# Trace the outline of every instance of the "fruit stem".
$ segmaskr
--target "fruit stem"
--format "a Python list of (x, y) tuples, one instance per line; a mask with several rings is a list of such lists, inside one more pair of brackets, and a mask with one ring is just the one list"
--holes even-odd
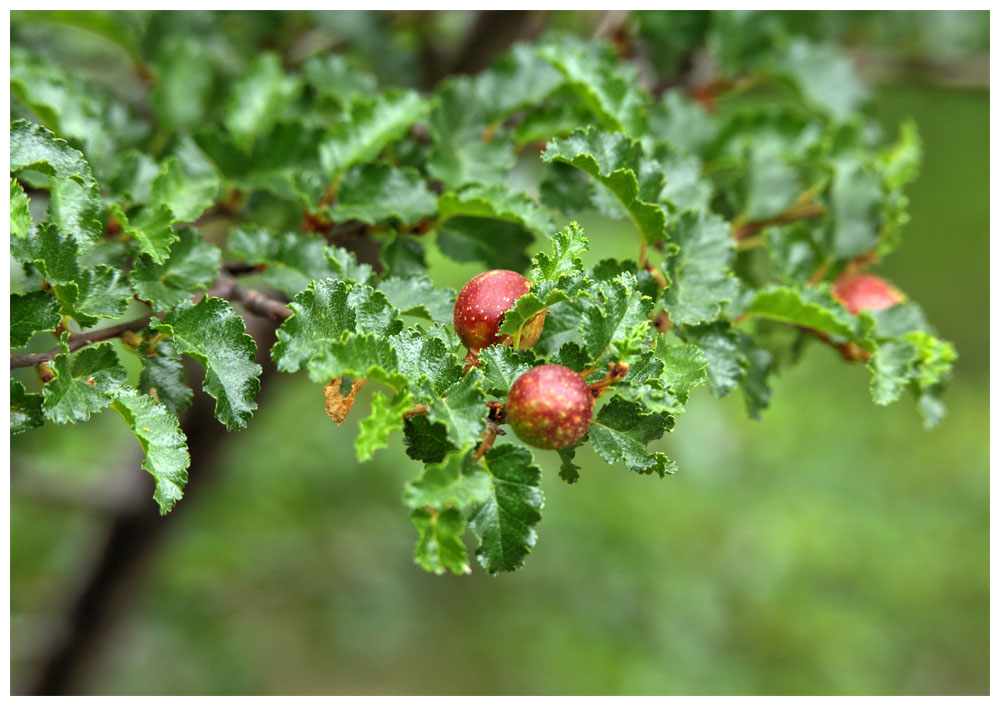
[(628, 363), (610, 362), (608, 372), (603, 379), (595, 383), (588, 385), (591, 394), (595, 399), (600, 397), (604, 392), (607, 387), (623, 379), (628, 373), (629, 367)]

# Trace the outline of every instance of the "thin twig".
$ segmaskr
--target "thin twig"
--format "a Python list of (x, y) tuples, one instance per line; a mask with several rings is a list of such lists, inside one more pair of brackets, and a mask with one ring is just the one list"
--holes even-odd
[[(151, 314), (137, 319), (114, 326), (85, 333), (70, 337), (68, 345), (71, 352), (83, 347), (99, 342), (119, 337), (126, 331), (137, 331), (146, 327), (152, 319)], [(34, 367), (51, 361), (62, 352), (59, 347), (48, 352), (10, 356), (11, 369), (26, 367)]]
[(770, 218), (747, 222), (733, 228), (732, 235), (735, 240), (741, 241), (753, 234), (769, 226), (786, 224), (819, 216), (825, 212), (824, 206), (817, 204), (812, 204), (789, 210)]

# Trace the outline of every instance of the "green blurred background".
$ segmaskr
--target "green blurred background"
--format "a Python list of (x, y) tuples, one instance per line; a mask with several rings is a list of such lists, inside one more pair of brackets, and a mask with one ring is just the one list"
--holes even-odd
[[(477, 568), (466, 577), (427, 575), (411, 562), (414, 534), (401, 505), (401, 486), (415, 472), (398, 439), (363, 466), (354, 461), (352, 442), (371, 390), (359, 394), (359, 412), (338, 429), (324, 414), (322, 392), (301, 375), (280, 377), (247, 430), (230, 435), (214, 479), (172, 523), (108, 638), (89, 663), (86, 690), (97, 693), (989, 693), (988, 276), (989, 91), (975, 70), (988, 54), (988, 14), (837, 13), (810, 20), (864, 57), (887, 52), (905, 71), (872, 70), (876, 114), (891, 135), (902, 118), (915, 118), (926, 146), (922, 176), (910, 190), (912, 218), (902, 248), (879, 269), (916, 300), (960, 356), (947, 400), (951, 413), (937, 430), (924, 431), (910, 402), (875, 408), (867, 391), (868, 373), (818, 346), (807, 352), (805, 364), (776, 380), (772, 406), (759, 424), (747, 420), (739, 397), (718, 400), (699, 388), (673, 434), (660, 443), (682, 470), (663, 480), (636, 476), (585, 454), (580, 484), (568, 486), (557, 478), (558, 458), (543, 454), (545, 505), (537, 546), (520, 573), (492, 578)], [(85, 425), (37, 430), (12, 439), (11, 558), (11, 690), (26, 683), (107, 530), (101, 497), (110, 497), (137, 452), (128, 430), (107, 412)], [(597, 217), (582, 220), (598, 259), (613, 252), (611, 224)], [(432, 257), (438, 286), (459, 287), (474, 270)], [(550, 23), (588, 28), (599, 17), (550, 15)], [(946, 73), (955, 64), (974, 67), (971, 81)]]

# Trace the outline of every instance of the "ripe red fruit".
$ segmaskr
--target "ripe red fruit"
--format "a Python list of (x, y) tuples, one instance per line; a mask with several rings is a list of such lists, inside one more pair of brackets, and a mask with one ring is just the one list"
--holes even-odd
[(593, 408), (593, 397), (587, 384), (579, 374), (561, 365), (547, 364), (532, 368), (520, 376), (511, 387), (505, 409), (506, 419), (519, 439), (530, 445), (544, 449), (561, 449), (573, 445), (586, 433), (591, 423)]
[(887, 280), (872, 274), (863, 273), (857, 274), (850, 274), (844, 273), (836, 280), (833, 287), (833, 297), (843, 303), (850, 313), (855, 314), (865, 310), (880, 311), (887, 309), (906, 300), (905, 295), (896, 289)]
[[(454, 308), (454, 324), (456, 332), (471, 353), (475, 354), (481, 349), (499, 342), (502, 337), (498, 332), (506, 312), (512, 308), (518, 298), (530, 290), (531, 282), (517, 272), (506, 270), (490, 270), (474, 277), (459, 291)], [(541, 312), (523, 327), (518, 348), (530, 348), (539, 338), (544, 322), (545, 313)]]

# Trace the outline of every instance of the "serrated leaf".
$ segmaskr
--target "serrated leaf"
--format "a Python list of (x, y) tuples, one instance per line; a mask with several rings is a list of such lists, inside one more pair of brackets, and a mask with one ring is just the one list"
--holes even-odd
[(37, 393), (28, 393), (22, 383), (12, 378), (10, 382), (10, 432), (12, 436), (22, 433), (30, 429), (40, 427), (45, 423), (42, 412), (43, 396)]
[(546, 252), (539, 252), (532, 260), (532, 265), (530, 277), (535, 284), (546, 281), (558, 283), (565, 278), (579, 277), (583, 270), (583, 264), (580, 256), (589, 250), (589, 242), (583, 234), (583, 230), (578, 223), (572, 222), (551, 237), (553, 252), (551, 258)]
[(399, 310), (400, 314), (416, 316), (443, 323), (452, 322), (455, 297), (454, 289), (440, 290), (435, 288), (433, 282), (426, 276), (388, 277), (379, 284), (379, 290), (383, 292), (390, 303)]
[(63, 231), (73, 236), (81, 250), (85, 250), (103, 235), (103, 226), (99, 219), (99, 191), (88, 164), (81, 153), (50, 131), (42, 127), (23, 120), (16, 120), (10, 126), (10, 170), (13, 175), (26, 169), (48, 175), (50, 192), (49, 219)]
[(440, 512), (451, 505), (463, 511), (475, 504), (486, 501), (491, 491), (491, 482), (489, 474), (482, 466), (473, 459), (473, 449), (469, 448), (459, 452), (448, 454), (442, 462), (425, 466), (420, 475), (407, 483), (404, 489), (404, 501), (407, 506), (412, 508), (429, 507)]
[(479, 354), (479, 360), (484, 377), (489, 386), (490, 393), (498, 397), (501, 401), (505, 400), (513, 383), (524, 373), (537, 363), (535, 355), (529, 350), (516, 350), (507, 346), (493, 345), (481, 350)]
[(336, 124), (330, 134), (321, 144), (319, 154), (323, 169), (330, 178), (341, 174), (353, 165), (374, 160), (385, 146), (399, 138), (414, 123), (422, 119), (429, 110), (429, 104), (414, 91), (393, 90), (374, 98), (359, 100), (352, 105), (349, 114)]
[(379, 259), (385, 268), (384, 276), (395, 278), (411, 278), (425, 275), (427, 268), (424, 249), (417, 238), (400, 233), (397, 233), (379, 249)]
[(137, 351), (143, 363), (138, 385), (138, 390), (151, 396), (162, 404), (170, 413), (177, 415), (190, 406), (194, 391), (185, 383), (183, 366), (180, 355), (171, 340), (163, 339), (158, 342), (154, 350), (150, 350), (149, 341), (144, 341)]
[(671, 392), (682, 404), (686, 404), (691, 390), (706, 381), (707, 375), (708, 359), (701, 349), (692, 344), (676, 345), (667, 345), (665, 336), (657, 336), (654, 352), (655, 357), (663, 363), (663, 368), (660, 376), (663, 382)]
[(377, 449), (382, 448), (387, 445), (391, 431), (403, 429), (403, 413), (412, 408), (414, 399), (406, 392), (401, 392), (395, 395), (390, 403), (381, 392), (375, 392), (372, 398), (372, 407), (370, 415), (359, 423), (359, 433), (354, 444), (359, 463), (369, 460)]
[(554, 224), (551, 216), (527, 195), (500, 184), (481, 185), (474, 184), (457, 191), (446, 192), (440, 196), (437, 206), (438, 216), (442, 221), (459, 216), (495, 219), (518, 224), (539, 235), (547, 235), (554, 230)]
[(845, 259), (855, 257), (874, 249), (879, 244), (878, 221), (878, 209), (882, 196), (881, 185), (878, 175), (855, 159), (843, 158), (837, 162), (830, 192), (833, 220), (832, 247), (834, 256)]
[(97, 265), (82, 271), (74, 282), (67, 284), (57, 284), (54, 288), (62, 308), (63, 313), (72, 317), (83, 327), (93, 326), (102, 318), (118, 318), (126, 311), (132, 297), (132, 290), (128, 283), (126, 275), (119, 269), (103, 265)]
[(169, 129), (189, 130), (198, 127), (205, 122), (213, 92), (213, 58), (209, 44), (199, 38), (181, 33), (169, 33), (159, 46), (156, 59), (157, 75), (151, 94), (151, 102), (157, 121)]
[(590, 299), (583, 311), (578, 329), (591, 360), (598, 361), (613, 347), (620, 358), (644, 341), (650, 325), (648, 315), (653, 303), (639, 291), (636, 278), (630, 272), (623, 272), (610, 281), (597, 281), (588, 292)]
[(172, 337), (178, 352), (189, 355), (206, 368), (202, 389), (216, 400), (215, 417), (230, 430), (245, 427), (257, 406), (254, 398), (260, 386), (259, 377), (262, 367), (255, 362), (256, 343), (247, 333), (243, 319), (235, 313), (226, 301), (212, 297), (205, 297), (196, 304), (186, 302), (178, 305), (168, 313), (162, 322), (153, 321), (150, 327)]
[(283, 110), (296, 96), (300, 87), (298, 79), (286, 75), (283, 70), (280, 57), (274, 52), (259, 55), (243, 72), (240, 78), (232, 84), (223, 119), (226, 127), (240, 145), (248, 148), (256, 137), (269, 131), (280, 117)]
[[(429, 395), (420, 398), (423, 401), (436, 398), (462, 378), (463, 366), (461, 362), (448, 348), (444, 341), (437, 337), (425, 334), (417, 330), (410, 329), (391, 336), (391, 343), (396, 353), (399, 372), (412, 384), (425, 379), (429, 385)], [(419, 394), (415, 386), (414, 394)]]
[(658, 196), (662, 186), (662, 174), (654, 194), (642, 194), (640, 177), (644, 174), (641, 146), (621, 133), (607, 133), (588, 128), (584, 130), (577, 130), (568, 137), (556, 139), (549, 143), (541, 157), (546, 162), (563, 162), (583, 171), (605, 186), (617, 199), (633, 221), (645, 242), (652, 243), (667, 239), (666, 227), (667, 217), (663, 206), (649, 200)]
[(179, 428), (177, 417), (149, 395), (140, 394), (128, 387), (118, 392), (111, 406), (123, 419), (138, 439), (145, 453), (142, 468), (151, 474), (155, 480), (154, 500), (158, 503), (161, 515), (168, 513), (182, 496), (182, 490), (187, 481), (187, 469), (190, 463), (186, 438)]
[(747, 361), (747, 369), (741, 384), (743, 395), (748, 416), (752, 419), (759, 420), (763, 411), (769, 406), (772, 392), (767, 379), (772, 370), (774, 356), (768, 351), (755, 345), (751, 337), (743, 333), (740, 337), (741, 349)]
[(406, 447), (406, 453), (409, 458), (427, 463), (440, 463), (448, 453), (456, 449), (447, 439), (447, 429), (444, 424), (429, 422), (425, 414), (408, 417), (404, 421), (404, 438), (403, 442)]
[(614, 397), (599, 410), (590, 427), (589, 435), (595, 450), (608, 464), (622, 460), (631, 471), (644, 474), (656, 473), (661, 477), (676, 471), (676, 466), (663, 452), (649, 452), (646, 447), (650, 442), (661, 438), (664, 432), (673, 429), (672, 416), (666, 412), (651, 413), (644, 410), (640, 404)]
[(579, 481), (579, 472), (582, 467), (574, 463), (574, 459), (576, 451), (580, 444), (574, 446), (558, 450), (558, 454), (561, 460), (559, 475), (565, 482), (571, 485)]
[(286, 233), (280, 236), (261, 226), (248, 225), (234, 228), (227, 242), (227, 248), (234, 256), (250, 264), (267, 266), (265, 278), (269, 284), (284, 292), (289, 296), (293, 296), (304, 290), (312, 281), (337, 277), (338, 273), (329, 260), (329, 249), (324, 238), (295, 233)]
[(869, 362), (872, 378), (870, 388), (873, 400), (880, 405), (886, 405), (898, 400), (909, 381), (912, 368), (917, 358), (917, 348), (907, 341), (893, 341), (884, 343), (878, 347)]
[(58, 303), (52, 294), (46, 291), (36, 290), (23, 295), (15, 294), (10, 294), (10, 348), (20, 348), (26, 345), (36, 332), (51, 331), (61, 322), (60, 308)]
[(198, 232), (191, 227), (178, 228), (179, 240), (173, 246), (167, 260), (161, 264), (156, 264), (149, 255), (143, 255), (138, 258), (130, 276), (131, 285), (140, 299), (149, 302), (155, 311), (165, 312), (183, 301), (191, 298), (194, 293), (208, 290), (218, 277), (220, 252), (215, 246), (208, 244)]
[[(442, 391), (441, 396), (436, 398), (426, 391), (423, 395), (429, 409), (428, 417), (431, 422), (442, 422), (447, 428), (447, 440), (457, 448), (480, 443), (485, 430), (488, 411), (485, 396), (482, 390), (483, 381), (482, 374), (478, 369), (473, 368), (465, 376)], [(429, 386), (428, 382), (423, 382), (422, 386)]]
[(826, 293), (816, 289), (785, 287), (773, 287), (758, 292), (745, 311), (746, 315), (754, 315), (822, 332), (826, 334), (851, 339), (856, 339), (855, 326), (852, 318), (842, 306)]
[(10, 192), (10, 234), (12, 238), (17, 238), (27, 236), (31, 230), (32, 220), (29, 205), (29, 200), (19, 182), (11, 177)]
[(166, 205), (159, 205), (155, 207), (145, 208), (137, 215), (130, 219), (117, 204), (112, 204), (111, 212), (119, 223), (123, 233), (135, 239), (139, 244), (141, 251), (149, 256), (157, 264), (163, 263), (169, 255), (171, 244), (178, 239), (172, 224), (177, 220), (171, 210)]
[(317, 356), (309, 361), (308, 367), (310, 379), (317, 383), (342, 377), (370, 378), (383, 382), (397, 391), (401, 390), (409, 381), (397, 372), (397, 357), (388, 337), (372, 334), (348, 334), (341, 340), (328, 343)]
[(108, 343), (81, 349), (70, 358), (65, 333), (61, 343), (64, 351), (53, 359), (51, 368), (56, 377), (43, 386), (43, 410), (46, 418), (58, 424), (87, 421), (92, 413), (102, 410), (111, 403), (120, 387), (126, 383), (126, 371), (121, 365), (112, 345)]
[(492, 483), (488, 497), (478, 505), (470, 519), (470, 527), (480, 540), (476, 555), (481, 565), (492, 574), (504, 571), (512, 571), (521, 567), (526, 556), (535, 545), (537, 535), (533, 526), (542, 518), (540, 512), (544, 504), (544, 498), (539, 487), (541, 469), (533, 463), (531, 451), (505, 443), (491, 448), (483, 458)]
[(180, 161), (172, 156), (165, 160), (150, 187), (150, 198), (153, 207), (165, 207), (170, 210), (176, 220), (182, 222), (190, 222), (195, 220), (216, 201), (220, 190), (220, 182), (214, 174), (196, 175), (186, 173)]
[(383, 292), (363, 284), (356, 284), (350, 288), (347, 299), (347, 306), (354, 312), (355, 322), (355, 331), (359, 333), (370, 333), (382, 336), (388, 336), (399, 332), (402, 328), (402, 322), (397, 318), (399, 313), (397, 309), (391, 305)]
[(348, 106), (357, 96), (369, 96), (377, 90), (377, 79), (372, 75), (362, 70), (343, 55), (328, 53), (311, 56), (303, 66), (303, 73), (307, 82), (320, 95), (331, 99), (343, 106)]
[(362, 166), (347, 173), (340, 184), (335, 203), (323, 211), (333, 222), (344, 222), (352, 219), (371, 224), (392, 219), (405, 224), (415, 223), (426, 217), (433, 215), (437, 206), (437, 199), (416, 170), (411, 168), (396, 168), (384, 163), (376, 163)]
[(414, 553), (415, 562), (424, 569), (439, 575), (448, 570), (457, 575), (467, 574), (471, 571), (465, 546), (461, 539), (466, 529), (466, 519), (456, 508), (448, 508), (440, 512), (436, 512), (423, 508), (416, 508), (410, 512), (410, 521), (418, 531), (419, 537)]
[(679, 215), (672, 233), (672, 239), (680, 248), (678, 253), (667, 259), (667, 273), (671, 282), (663, 295), (663, 301), (673, 323), (677, 325), (696, 324), (713, 320), (719, 317), (724, 303), (731, 301), (737, 292), (739, 283), (730, 271), (735, 254), (734, 242), (728, 224), (720, 217), (702, 212), (687, 212)]
[(719, 397), (727, 395), (731, 390), (739, 385), (746, 372), (749, 362), (741, 349), (738, 331), (732, 328), (729, 322), (718, 321), (708, 324), (682, 328), (681, 333), (685, 339), (698, 347), (707, 361), (707, 379), (713, 394)]
[(792, 41), (783, 56), (778, 61), (779, 70), (789, 77), (807, 102), (827, 112), (837, 120), (846, 120), (856, 112), (868, 94), (864, 84), (856, 77), (849, 59), (830, 46), (817, 44), (801, 38)]
[(454, 217), (445, 222), (438, 231), (437, 245), (447, 257), (461, 262), (478, 261), (494, 269), (508, 269), (522, 272), (529, 265), (529, 259), (524, 251), (535, 239), (530, 232), (523, 227), (513, 223), (491, 219), (468, 217)]
[(374, 279), (374, 273), (371, 265), (364, 263), (359, 263), (355, 253), (340, 247), (327, 248), (326, 255), (327, 261), (332, 268), (336, 276), (343, 280), (360, 284), (371, 284)]
[(547, 44), (538, 48), (539, 55), (550, 63), (562, 73), (568, 84), (580, 97), (597, 118), (606, 128), (634, 135), (640, 135), (646, 128), (645, 104), (648, 98), (639, 86), (637, 71), (633, 66), (618, 62), (616, 54), (611, 48), (566, 37), (560, 41)]
[[(355, 331), (355, 314), (347, 305), (349, 285), (341, 280), (326, 279), (317, 281), (295, 296), (289, 306), (293, 313), (277, 330), (277, 340), (271, 351), (271, 355), (279, 370), (286, 372), (295, 372), (306, 365), (310, 360), (323, 353), (326, 346), (335, 341), (340, 341), (345, 332)], [(332, 375), (328, 379), (340, 376)]]

